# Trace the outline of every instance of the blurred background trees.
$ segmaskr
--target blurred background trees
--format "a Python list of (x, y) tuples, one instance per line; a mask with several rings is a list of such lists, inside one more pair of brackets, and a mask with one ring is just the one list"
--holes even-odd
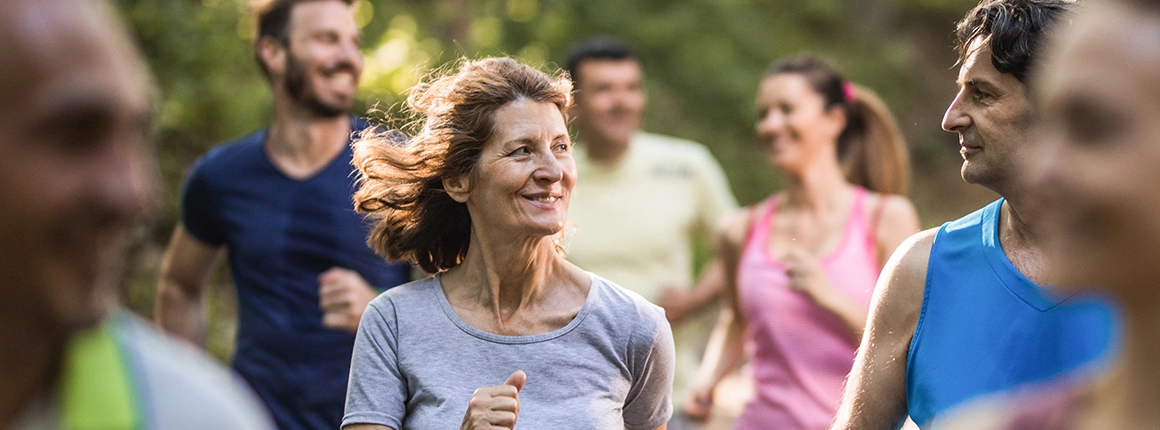
[[(941, 116), (955, 92), (956, 56), (951, 47), (952, 26), (977, 0), (358, 0), (358, 18), (363, 27), (366, 62), (357, 112), (376, 111), (370, 116), (390, 122), (409, 88), (426, 72), (461, 57), (510, 55), (547, 70), (562, 65), (571, 43), (598, 34), (616, 35), (636, 48), (643, 58), (649, 103), (643, 128), (705, 143), (721, 163), (741, 204), (752, 204), (780, 188), (780, 182), (755, 144), (753, 99), (758, 82), (768, 64), (779, 58), (805, 52), (830, 60), (852, 81), (877, 91), (894, 111), (909, 142), (914, 170), (912, 194), (926, 228), (968, 213), (996, 196), (982, 188), (965, 185), (958, 177), (957, 137), (940, 129)], [(212, 146), (265, 126), (271, 118), (270, 92), (250, 53), (252, 26), (248, 0), (113, 0), (136, 35), (155, 76), (157, 91), (155, 138), (163, 187), (163, 206), (135, 248), (124, 297), (132, 309), (150, 316), (158, 256), (178, 218), (180, 182), (191, 163)], [(228, 358), (232, 334), (233, 293), (227, 278), (220, 276), (209, 298), (211, 330), (210, 352)]]

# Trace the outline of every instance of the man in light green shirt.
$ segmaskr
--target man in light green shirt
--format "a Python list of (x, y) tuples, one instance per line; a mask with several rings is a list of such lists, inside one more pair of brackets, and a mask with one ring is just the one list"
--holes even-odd
[(567, 65), (577, 91), (573, 114), (579, 135), (576, 156), (578, 178), (569, 207), (569, 220), (576, 228), (564, 240), (568, 259), (580, 267), (612, 281), (665, 308), (667, 316), (674, 327), (677, 357), (673, 399), (681, 399), (697, 368), (709, 325), (685, 320), (714, 301), (720, 291), (710, 276), (701, 288), (692, 288), (694, 271), (692, 249), (695, 239), (709, 240), (717, 221), (737, 206), (720, 167), (706, 148), (695, 142), (639, 131), (641, 116), (646, 103), (641, 65), (637, 55), (614, 39), (596, 38), (575, 45)]

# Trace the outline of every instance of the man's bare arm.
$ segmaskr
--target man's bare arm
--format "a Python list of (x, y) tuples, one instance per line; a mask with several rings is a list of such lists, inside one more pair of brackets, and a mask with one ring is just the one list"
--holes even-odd
[(688, 318), (706, 310), (722, 295), (728, 281), (726, 277), (726, 265), (719, 256), (714, 256), (706, 265), (701, 275), (696, 281), (692, 289), (687, 290), (677, 287), (669, 287), (664, 290), (657, 304), (666, 310), (666, 317), (672, 325), (676, 326), (682, 323)]
[(155, 317), (157, 325), (165, 331), (178, 336), (200, 346), (205, 344), (206, 336), (206, 313), (204, 300), (209, 278), (219, 259), (223, 248), (209, 245), (198, 240), (188, 233), (183, 226), (178, 225), (175, 230), (161, 263), (157, 294), (155, 302)]
[(832, 429), (852, 430), (856, 429), (875, 430), (899, 428), (907, 417), (906, 398), (906, 372), (908, 352), (922, 306), (929, 255), (937, 229), (919, 232), (903, 242), (887, 263), (880, 277), (871, 305), (870, 316), (852, 371), (848, 378), (842, 401)]
[(725, 303), (709, 341), (692, 390), (686, 399), (673, 401), (683, 401), (685, 414), (695, 420), (703, 420), (709, 417), (712, 404), (712, 393), (720, 381), (744, 362), (744, 353), (743, 349), (745, 323), (739, 312), (740, 307), (736, 284), (736, 271), (740, 260), (740, 256), (750, 230), (752, 211), (744, 210), (725, 217), (719, 225), (715, 239), (715, 252), (714, 261), (711, 266), (718, 270), (715, 276), (719, 276)]

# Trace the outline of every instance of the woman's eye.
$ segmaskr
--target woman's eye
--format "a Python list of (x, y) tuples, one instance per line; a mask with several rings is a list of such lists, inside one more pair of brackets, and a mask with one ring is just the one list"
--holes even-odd
[(567, 152), (570, 148), (570, 144), (567, 142), (560, 141), (562, 142), (557, 142), (554, 146), (554, 148), (558, 151), (563, 152)]
[(529, 149), (525, 146), (524, 147), (520, 147), (511, 152), (509, 155), (525, 155), (530, 153)]

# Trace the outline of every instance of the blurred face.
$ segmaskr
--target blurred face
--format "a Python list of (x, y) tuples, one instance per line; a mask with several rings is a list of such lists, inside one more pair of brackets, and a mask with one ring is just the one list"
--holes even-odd
[(1032, 167), (1032, 185), (1047, 198), (1051, 269), (1066, 284), (1100, 284), (1129, 295), (1131, 291), (1156, 294), (1155, 282), (1160, 276), (1160, 166), (1160, 52), (1155, 49), (1160, 40), (1160, 20), (1154, 15), (1133, 11), (1115, 2), (1098, 2), (1076, 16), (1075, 23), (1055, 41), (1041, 77), (1043, 120), (1039, 131), (1045, 140)]
[(554, 104), (523, 99), (505, 105), (495, 112), (495, 133), (483, 147), (476, 172), (472, 173), (465, 184), (446, 186), (450, 190), (467, 190), (460, 193), (450, 193), (454, 199), (466, 203), (475, 228), (500, 232), (498, 237), (541, 237), (556, 234), (564, 229), (570, 193), (575, 183), (576, 173), (569, 136), (560, 110)]
[(149, 205), (152, 183), (151, 158), (146, 139), (150, 106), (143, 65), (101, 2), (65, 0), (21, 0), (0, 3), (0, 108), (0, 207), (0, 274), (0, 316), (7, 321), (22, 319), (42, 323), (46, 330), (66, 333), (98, 323), (116, 300), (114, 280), (122, 253), (123, 234)]
[(625, 60), (589, 60), (581, 62), (577, 68), (579, 82), (576, 93), (575, 113), (576, 121), (585, 140), (595, 144), (603, 144), (627, 147), (629, 140), (639, 128), (646, 101), (643, 85), (643, 73), (638, 62), (632, 59)]
[(827, 110), (823, 96), (814, 90), (805, 77), (795, 73), (782, 73), (765, 78), (759, 86), (756, 104), (758, 112), (756, 131), (758, 139), (774, 166), (786, 172), (801, 172), (807, 166), (825, 157), (837, 160), (837, 139), (845, 125), (845, 114), (838, 105)]
[(293, 7), (289, 26), (289, 48), (287, 52), (283, 84), (292, 98), (321, 117), (332, 117), (345, 114), (352, 107), (363, 65), (363, 59), (359, 50), (361, 46), (361, 33), (356, 23), (352, 9), (343, 2), (330, 0), (300, 3)]
[(1001, 190), (1014, 180), (1019, 167), (1027, 160), (1026, 145), (1032, 118), (1032, 106), (1027, 97), (1025, 87), (1014, 75), (1001, 73), (993, 67), (990, 45), (983, 39), (978, 39), (970, 45), (971, 53), (962, 64), (958, 79), (959, 90), (944, 116), (942, 126), (944, 130), (959, 134), (960, 153), (964, 161), (961, 170), (962, 177), (967, 182)]

